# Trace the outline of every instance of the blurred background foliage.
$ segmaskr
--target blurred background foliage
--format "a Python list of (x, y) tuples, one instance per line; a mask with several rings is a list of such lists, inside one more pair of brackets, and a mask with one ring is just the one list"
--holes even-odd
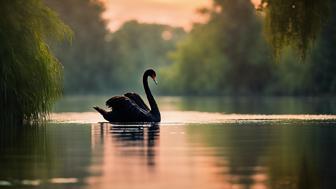
[(152, 24), (143, 24), (133, 20), (127, 22), (117, 31), (112, 33), (106, 29), (106, 22), (100, 17), (104, 9), (103, 4), (97, 1), (83, 0), (46, 0), (47, 4), (59, 13), (60, 17), (74, 30), (75, 35), (71, 45), (54, 46), (58, 58), (63, 63), (65, 76), (64, 88), (66, 94), (94, 94), (109, 93), (123, 90), (131, 88), (142, 88), (140, 83), (143, 72), (146, 68), (151, 67), (155, 69), (171, 64), (171, 61), (166, 56), (168, 52), (174, 50), (176, 44), (185, 34), (184, 30), (180, 28), (175, 28), (166, 25)]
[(200, 9), (198, 13), (209, 19), (204, 23), (195, 23), (191, 31), (186, 32), (182, 29), (164, 25), (140, 23), (133, 20), (126, 23), (114, 33), (106, 29), (106, 23), (101, 16), (104, 10), (104, 5), (96, 1), (84, 0), (45, 0), (50, 7), (56, 10), (62, 19), (73, 28), (75, 35), (72, 45), (54, 46), (57, 56), (63, 64), (65, 77), (64, 82), (65, 94), (108, 94), (122, 92), (128, 90), (141, 90), (141, 75), (146, 68), (151, 67), (157, 70), (159, 82), (158, 92), (162, 95), (306, 95), (319, 95), (334, 94), (336, 90), (336, 70), (334, 49), (335, 45), (336, 14), (328, 11), (336, 7), (336, 3), (327, 1), (312, 2), (283, 0), (273, 1), (263, 1), (258, 12), (249, 0), (214, 0), (212, 7)]
[[(195, 94), (248, 94), (254, 92), (262, 92), (268, 84), (272, 69), (271, 55), (266, 43), (263, 39), (262, 34), (261, 21), (255, 13), (253, 5), (248, 1), (216, 1), (213, 8), (204, 12), (210, 17), (207, 23), (195, 26), (188, 36), (178, 44), (176, 51), (172, 53), (172, 59), (176, 64), (173, 71), (177, 75), (166, 83), (173, 89), (178, 84), (180, 93), (189, 92)], [(176, 91), (170, 90), (166, 92), (174, 92)], [(168, 77), (163, 74), (163, 78)]]

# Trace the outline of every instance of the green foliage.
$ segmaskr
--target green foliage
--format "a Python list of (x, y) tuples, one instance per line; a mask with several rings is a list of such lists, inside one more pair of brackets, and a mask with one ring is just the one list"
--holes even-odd
[[(162, 71), (162, 76), (164, 80), (162, 93), (179, 94), (257, 94), (292, 95), (331, 94), (336, 93), (336, 67), (334, 63), (336, 58), (334, 51), (336, 42), (335, 34), (336, 28), (336, 14), (332, 13), (327, 21), (317, 21), (327, 16), (317, 17), (310, 15), (305, 15), (313, 19), (311, 23), (301, 23), (296, 16), (300, 13), (290, 12), (288, 16), (283, 11), (287, 8), (281, 7), (272, 13), (284, 16), (280, 18), (276, 17), (270, 21), (271, 17), (269, 12), (273, 6), (265, 6), (266, 17), (259, 17), (248, 0), (216, 0), (213, 8), (209, 10), (202, 9), (203, 13), (209, 14), (210, 18), (208, 22), (204, 24), (196, 25), (186, 38), (180, 42), (176, 51), (172, 53), (171, 59), (176, 63)], [(272, 38), (273, 49), (278, 55), (282, 50), (282, 56), (278, 56), (275, 60), (271, 58), (271, 49), (265, 42), (262, 36), (261, 24), (262, 20), (266, 25), (266, 29), (271, 29), (267, 35)], [(316, 8), (327, 12), (327, 4), (320, 3)], [(300, 6), (295, 8), (307, 13), (304, 14), (314, 14), (306, 10), (301, 10), (303, 3), (295, 1)], [(293, 29), (286, 31), (286, 24), (293, 24), (299, 22)], [(307, 44), (316, 38), (316, 45), (311, 47)], [(268, 4), (275, 6), (278, 1), (273, 1)], [(306, 52), (310, 47), (311, 53), (306, 57)], [(335, 3), (328, 5), (335, 9)], [(274, 60), (280, 63), (274, 65)], [(289, 4), (283, 3), (283, 7)], [(274, 26), (270, 27), (271, 22)]]
[[(309, 63), (310, 71), (309, 76), (310, 74), (309, 81), (309, 92), (315, 94), (335, 94), (336, 92), (336, 58), (335, 50), (336, 48), (336, 13), (333, 12), (328, 20), (325, 27), (323, 28), (319, 37), (316, 45), (312, 52), (312, 55)], [(336, 3), (334, 0), (331, 4), (331, 9), (336, 10)]]
[[(176, 52), (170, 54), (170, 56), (176, 63), (168, 67), (169, 71), (162, 71), (159, 77), (165, 79), (160, 83), (162, 84), (161, 88), (165, 88), (162, 92), (174, 93), (178, 92), (200, 94), (211, 94), (215, 88), (217, 88), (220, 83), (220, 79), (222, 78), (223, 66), (226, 62), (225, 57), (217, 50), (215, 38), (217, 30), (212, 26), (206, 26), (200, 25), (195, 27), (191, 34), (179, 43)], [(202, 89), (199, 88), (203, 85)]]
[(65, 25), (60, 20), (52, 10), (45, 6), (41, 0), (27, 0), (23, 1), (17, 0), (5, 0), (0, 2), (0, 77), (0, 105), (1, 109), (0, 118), (1, 122), (7, 124), (7, 123), (20, 122), (23, 120), (37, 120), (44, 117), (50, 109), (55, 99), (61, 95), (62, 67), (61, 65), (51, 52), (46, 41), (57, 40), (62, 39), (71, 33), (70, 29)]
[[(174, 77), (166, 76), (170, 74), (164, 72), (164, 76), (173, 79), (168, 81), (166, 85), (175, 85), (179, 89), (185, 93), (196, 94), (247, 94), (260, 92), (264, 89), (271, 74), (270, 54), (265, 43), (262, 38), (261, 31), (261, 23), (255, 12), (251, 2), (247, 0), (224, 0), (222, 1), (216, 1), (213, 9), (207, 11), (210, 15), (210, 19), (208, 23), (195, 26), (186, 39), (179, 44), (176, 52), (172, 53), (172, 58), (176, 64), (170, 68)], [(173, 94), (177, 88), (168, 87)], [(237, 14), (238, 11), (243, 14)]]
[(265, 29), (268, 40), (273, 48), (274, 54), (278, 57), (283, 49), (287, 46), (291, 46), (301, 55), (302, 59), (305, 59), (308, 50), (311, 49), (313, 43), (316, 39), (321, 29), (324, 25), (328, 17), (330, 10), (330, 0), (306, 1), (308, 0), (262, 0), (260, 8), (265, 14)]
[[(287, 48), (283, 51), (283, 55), (279, 58), (280, 64), (275, 65), (274, 73), (275, 77), (274, 84), (270, 88), (277, 94), (315, 94), (335, 94), (336, 90), (336, 63), (335, 65), (336, 57), (334, 49), (336, 48), (336, 39), (335, 35), (336, 29), (336, 13), (331, 13), (330, 17), (323, 28), (322, 27), (321, 32), (317, 38), (316, 43), (311, 50), (311, 55), (307, 57), (304, 63), (300, 63), (300, 59), (293, 50)], [(336, 3), (334, 2), (330, 4), (332, 9), (336, 9)]]
[[(116, 32), (109, 34), (108, 38), (109, 38), (108, 46), (112, 56), (110, 64), (114, 64), (115, 65), (113, 70), (114, 80), (111, 79), (111, 83), (114, 83), (114, 89), (118, 89), (120, 90), (132, 88), (142, 88), (142, 81), (141, 79), (144, 69), (151, 67), (157, 70), (165, 66), (170, 65), (170, 61), (167, 57), (167, 53), (175, 49), (175, 44), (184, 36), (185, 32), (180, 28), (175, 28), (170, 26), (157, 24), (149, 24), (139, 23), (136, 21), (128, 21)], [(112, 69), (108, 69), (106, 70), (101, 70), (101, 74), (105, 72)], [(107, 83), (104, 87), (108, 87)]]
[(300, 58), (294, 54), (295, 51), (291, 48), (284, 49), (281, 57), (279, 57), (278, 64), (275, 64), (273, 70), (273, 79), (272, 84), (267, 88), (271, 93), (279, 95), (297, 95), (307, 93), (308, 89), (309, 79), (306, 78), (310, 76), (309, 75), (310, 67), (308, 63), (304, 63), (300, 62)]
[(133, 21), (126, 22), (119, 30), (113, 33), (107, 30), (105, 21), (100, 17), (105, 7), (97, 1), (85, 0), (46, 0), (47, 3), (58, 12), (63, 20), (70, 25), (74, 31), (75, 35), (71, 46), (64, 45), (55, 47), (57, 57), (60, 59), (64, 66), (64, 73), (65, 77), (64, 81), (65, 94), (72, 94), (105, 93), (117, 92), (124, 89), (137, 88), (142, 86), (139, 79), (142, 75), (142, 71), (149, 67), (152, 67), (157, 69), (170, 63), (166, 55), (170, 51), (174, 49), (176, 42), (186, 33), (180, 28), (174, 28), (169, 26), (156, 24), (144, 24)]
[(101, 14), (104, 9), (103, 5), (97, 1), (85, 0), (45, 0), (47, 4), (57, 12), (64, 22), (68, 24), (74, 32), (74, 37), (71, 45), (64, 44), (52, 46), (58, 59), (61, 61), (64, 67), (64, 90), (66, 94), (71, 92), (82, 93), (88, 90), (97, 91), (102, 88), (105, 83), (103, 81), (110, 76), (103, 74), (99, 72), (104, 69), (113, 70), (114, 68), (110, 61), (111, 56), (109, 56), (110, 52), (107, 51), (105, 37), (108, 32), (105, 26), (105, 21), (101, 18)]
[[(57, 55), (64, 65), (65, 79), (65, 93), (70, 94), (106, 93), (110, 94), (122, 91), (141, 90), (142, 86), (140, 78), (144, 69), (152, 67), (158, 71), (159, 87), (154, 88), (160, 90), (161, 94), (217, 95), (226, 94), (261, 94), (294, 95), (327, 94), (336, 92), (335, 69), (335, 56), (333, 51), (335, 44), (335, 14), (331, 13), (326, 20), (328, 11), (334, 4), (329, 5), (326, 0), (319, 2), (309, 2), (285, 0), (264, 1), (263, 12), (257, 12), (249, 0), (215, 0), (213, 7), (209, 9), (203, 8), (199, 12), (209, 18), (208, 22), (201, 24), (195, 24), (191, 32), (187, 34), (180, 28), (176, 28), (164, 25), (139, 23), (135, 21), (128, 21), (118, 30), (112, 33), (106, 29), (106, 23), (100, 16), (105, 7), (96, 1), (84, 0), (46, 0), (74, 30), (75, 36), (72, 46), (63, 45), (56, 48)], [(272, 49), (277, 54), (283, 53), (275, 59), (280, 63), (276, 65), (272, 58)], [(263, 35), (263, 23), (266, 28), (266, 37), (271, 42), (269, 47)], [(324, 12), (320, 16), (311, 15), (313, 9), (317, 13)], [(316, 46), (309, 46), (315, 38)], [(295, 8), (290, 8), (288, 13), (285, 11), (295, 3)], [(307, 17), (313, 20), (306, 21)], [(277, 2), (283, 2), (282, 6)], [(311, 53), (307, 53), (309, 48)]]

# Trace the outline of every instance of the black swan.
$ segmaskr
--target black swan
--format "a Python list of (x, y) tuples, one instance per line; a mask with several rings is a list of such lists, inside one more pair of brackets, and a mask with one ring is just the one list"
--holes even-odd
[(106, 101), (106, 106), (113, 109), (109, 113), (103, 109), (98, 107), (93, 108), (98, 111), (107, 121), (112, 122), (160, 122), (161, 120), (160, 112), (155, 100), (149, 88), (148, 83), (148, 76), (150, 76), (154, 81), (157, 85), (156, 79), (156, 74), (153, 69), (149, 69), (144, 72), (143, 77), (143, 84), (148, 101), (150, 105), (151, 110), (148, 107), (137, 93), (127, 93), (122, 96), (115, 96)]

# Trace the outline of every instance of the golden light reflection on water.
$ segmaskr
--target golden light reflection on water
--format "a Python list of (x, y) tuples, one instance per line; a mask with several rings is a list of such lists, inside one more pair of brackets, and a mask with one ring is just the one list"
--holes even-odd
[[(165, 111), (161, 113), (163, 125), (176, 124), (184, 124), (197, 123), (201, 124), (208, 123), (229, 123), (243, 121), (247, 122), (256, 121), (275, 121), (298, 120), (336, 120), (336, 115), (318, 115), (304, 114), (272, 115), (250, 114), (234, 114), (214, 113), (208, 112), (186, 111)], [(94, 112), (79, 112), (81, 113), (73, 112), (66, 112), (62, 113), (51, 113), (50, 120), (55, 122), (62, 123), (91, 123), (104, 122), (105, 120), (98, 113)]]
[[(210, 156), (215, 153), (205, 147), (200, 146), (196, 147), (201, 151), (205, 150), (206, 154), (202, 155), (193, 154), (194, 147), (190, 146), (186, 133), (185, 127), (170, 126), (169, 129), (163, 128), (144, 128), (144, 130), (132, 130), (121, 128), (114, 128), (107, 124), (104, 125), (92, 127), (92, 141), (93, 145), (99, 148), (93, 148), (94, 157), (93, 164), (89, 167), (90, 172), (98, 172), (99, 174), (89, 177), (86, 181), (88, 185), (87, 188), (116, 188), (144, 188), (148, 189), (153, 188), (170, 188), (231, 188), (232, 185), (227, 177), (219, 173), (223, 170), (216, 165), (216, 159)], [(104, 149), (98, 147), (103, 143)]]
[[(91, 138), (93, 158), (92, 163), (88, 169), (93, 174), (85, 180), (88, 188), (119, 188), (150, 188), (198, 188), (202, 189), (245, 188), (260, 189), (269, 188), (268, 183), (269, 178), (267, 168), (259, 162), (252, 163), (240, 163), (243, 165), (234, 165), (238, 163), (231, 159), (232, 154), (235, 154), (238, 146), (227, 144), (222, 147), (209, 145), (207, 140), (202, 133), (194, 133), (185, 126), (161, 126), (157, 127), (153, 126), (145, 127), (133, 126), (124, 126), (120, 125), (116, 126), (106, 123), (100, 124), (93, 124), (91, 128)], [(223, 135), (223, 141), (227, 140), (227, 136)], [(242, 154), (244, 159), (250, 159)]]

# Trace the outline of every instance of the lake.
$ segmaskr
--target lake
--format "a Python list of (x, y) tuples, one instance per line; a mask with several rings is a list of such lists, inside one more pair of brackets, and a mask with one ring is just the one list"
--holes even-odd
[(38, 126), (28, 126), (16, 128), (2, 128), (0, 142), (0, 187), (9, 188), (49, 188), (126, 189), (190, 188), (197, 189), (258, 189), (277, 188), (285, 189), (336, 188), (336, 106), (336, 98), (250, 97), (160, 97), (158, 101), (163, 121), (158, 125), (143, 124), (139, 125), (115, 125), (104, 123), (100, 115), (92, 110), (92, 106), (98, 105), (104, 107), (107, 96), (78, 96), (63, 98), (56, 104), (48, 122)]

